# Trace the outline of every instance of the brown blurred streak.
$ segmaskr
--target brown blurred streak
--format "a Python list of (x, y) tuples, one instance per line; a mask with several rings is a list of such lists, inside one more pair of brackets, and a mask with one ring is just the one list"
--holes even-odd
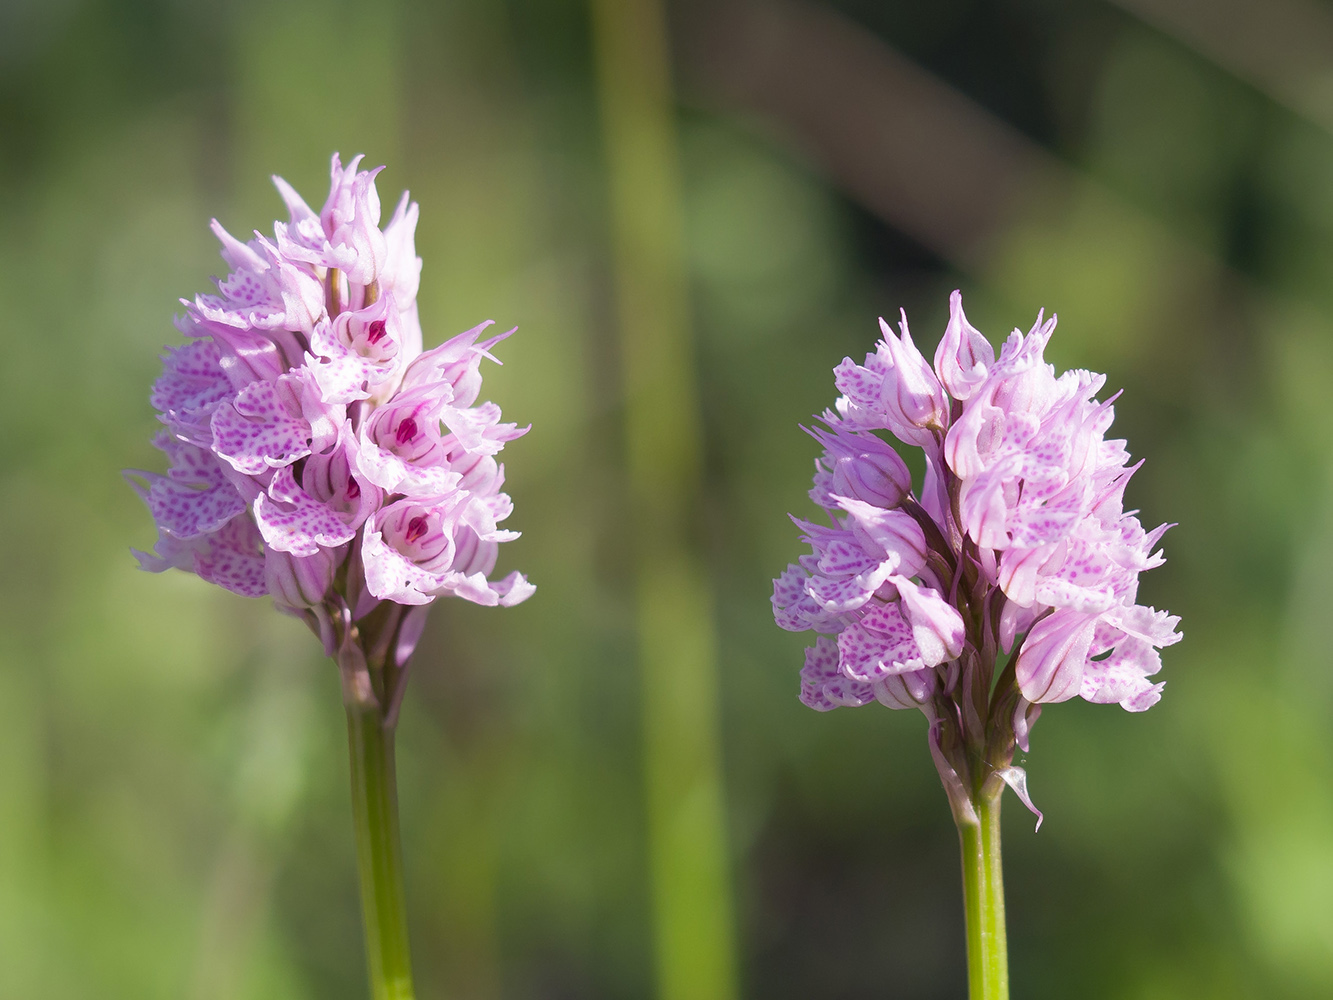
[(1153, 351), (1164, 397), (1178, 389), (1174, 377), (1197, 367), (1199, 338), (1211, 344), (1209, 357), (1226, 371), (1213, 373), (1213, 384), (1243, 386), (1253, 383), (1250, 313), (1271, 298), (1217, 259), (1052, 154), (837, 12), (798, 0), (684, 0), (676, 9), (678, 68), (700, 103), (754, 116), (760, 129), (803, 153), (852, 198), (974, 279), (995, 280), (1021, 233), (1041, 233), (1050, 248), (1078, 232), (1079, 212), (1091, 207), (1118, 220), (1118, 231), (1132, 239), (1131, 256), (1155, 262), (1143, 275), (1137, 304), (1103, 331), (1108, 338), (1121, 335), (1115, 322), (1142, 328), (1140, 348)]
[(845, 190), (874, 213), (966, 271), (982, 269), (991, 237), (1005, 228), (1029, 194), (1038, 189), (1044, 201), (1064, 205), (1078, 184), (1070, 170), (1020, 133), (899, 54), (865, 30), (833, 11), (789, 0), (734, 0), (723, 4), (687, 3), (678, 8), (679, 54), (686, 80), (711, 97), (775, 122)]
[(1311, 0), (1110, 0), (1147, 23), (1189, 45), (1231, 73), (1325, 130), (1333, 131), (1333, 12)]

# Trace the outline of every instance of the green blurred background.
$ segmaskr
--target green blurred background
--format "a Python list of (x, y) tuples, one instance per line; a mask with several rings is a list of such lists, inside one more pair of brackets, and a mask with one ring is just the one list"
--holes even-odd
[[(805, 493), (817, 448), (795, 426), (833, 401), (832, 366), (872, 348), (877, 318), (905, 307), (923, 348), (942, 333), (949, 290), (962, 286), (971, 317), (995, 342), (1045, 307), (1062, 318), (1050, 352), (1057, 365), (1101, 369), (1124, 394), (1115, 428), (1146, 461), (1127, 498), (1150, 524), (1171, 520), (1167, 566), (1143, 578), (1144, 601), (1181, 613), (1186, 640), (1165, 655), (1165, 700), (1144, 716), (1072, 701), (1044, 714), (1025, 765), (1047, 820), (1039, 834), (1015, 802), (1005, 818), (1014, 995), (1027, 998), (1321, 998), (1333, 995), (1333, 656), (1333, 433), (1333, 8), (1313, 0), (981, 0), (698, 3), (670, 4), (686, 238), (707, 464), (697, 529), (717, 604), (722, 743), (741, 994), (749, 998), (961, 998), (963, 945), (956, 839), (916, 713), (806, 711), (795, 699), (803, 640), (772, 625), (769, 581), (800, 549), (786, 512), (811, 513)], [(634, 998), (654, 995), (639, 706), (607, 187), (588, 10), (579, 0), (406, 0), (385, 4), (291, 0), (4, 0), (0, 8), (0, 313), (6, 371), (0, 443), (0, 998), (341, 999), (365, 995), (338, 677), (300, 624), (183, 574), (139, 574), (127, 548), (152, 542), (151, 522), (118, 470), (159, 466), (147, 393), (174, 310), (222, 268), (206, 221), (268, 230), (281, 205), (266, 178), (277, 171), (318, 204), (333, 149), (389, 165), (378, 186), (389, 203), (406, 187), (420, 203), (421, 311), (429, 345), (487, 318), (520, 328), (486, 372), (486, 393), (533, 432), (505, 451), (519, 539), (501, 557), (539, 585), (531, 602), (506, 612), (441, 601), (433, 612), (400, 727), (400, 790), (419, 993), (424, 998)]]

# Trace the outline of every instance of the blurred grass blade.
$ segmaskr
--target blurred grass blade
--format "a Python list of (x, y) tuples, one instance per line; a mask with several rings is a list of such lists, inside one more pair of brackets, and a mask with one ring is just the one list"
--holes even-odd
[(656, 0), (592, 0), (596, 57), (610, 187), (618, 318), (624, 381), (627, 461), (636, 572), (652, 889), (659, 996), (666, 1000), (723, 1000), (736, 996), (734, 938), (718, 736), (715, 622), (705, 571), (690, 538), (689, 522), (700, 481), (701, 428), (689, 328), (677, 157), (663, 12)]

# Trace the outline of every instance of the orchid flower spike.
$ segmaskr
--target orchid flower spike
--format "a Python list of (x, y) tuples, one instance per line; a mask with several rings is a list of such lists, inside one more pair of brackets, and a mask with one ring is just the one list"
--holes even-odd
[[(822, 636), (807, 655), (800, 695), (805, 704), (820, 711), (869, 703), (918, 708), (929, 717), (947, 787), (975, 792), (1011, 766), (1015, 747), (1028, 748), (1029, 729), (1042, 704), (1078, 697), (1139, 713), (1161, 697), (1159, 649), (1179, 640), (1178, 618), (1136, 603), (1138, 574), (1163, 563), (1156, 546), (1169, 524), (1147, 531), (1121, 501), (1134, 470), (1123, 441), (1105, 438), (1113, 417), (1111, 404), (1095, 400), (1106, 379), (1082, 370), (1057, 375), (1041, 356), (1056, 322), (1039, 320), (1026, 337), (1015, 330), (997, 356), (989, 343), (966, 319), (958, 291), (932, 367), (914, 346), (904, 318), (899, 336), (881, 321), (884, 338), (861, 365), (847, 358), (834, 371), (841, 397), (813, 434), (824, 447), (810, 496), (827, 512), (828, 524), (798, 522), (812, 551), (774, 581), (773, 606), (778, 625), (793, 631), (811, 630)], [(914, 495), (907, 468), (880, 433), (925, 453), (926, 478)]]
[(149, 507), (159, 532), (154, 550), (135, 553), (146, 570), (183, 569), (243, 596), (271, 595), (278, 609), (304, 618), (335, 655), (344, 625), (357, 628), (363, 646), (386, 645), (394, 636), (368, 635), (368, 629), (416, 636), (420, 628), (403, 626), (406, 611), (448, 594), (487, 605), (515, 605), (535, 589), (517, 571), (491, 581), (500, 543), (518, 536), (496, 526), (512, 509), (495, 455), (527, 429), (501, 421), (498, 406), (476, 402), (482, 360), (501, 337), (482, 338), (489, 321), (425, 352), (415, 299), (422, 264), (413, 247), (418, 208), (405, 193), (383, 231), (374, 171), (359, 170), (360, 156), (345, 167), (334, 154), (329, 195), (318, 213), (282, 178), (273, 178), (290, 216), (274, 225), (274, 235), (241, 242), (213, 222), (229, 270), (215, 292), (188, 299), (178, 325), (189, 342), (167, 349), (150, 397), (163, 426), (153, 443), (167, 455), (167, 474), (130, 470), (126, 475)]
[[(1111, 403), (1096, 401), (1105, 377), (1077, 370), (1058, 375), (1042, 356), (1056, 323), (1041, 316), (1026, 337), (1015, 330), (998, 353), (967, 320), (958, 290), (932, 367), (914, 345), (904, 316), (897, 335), (881, 319), (882, 339), (861, 365), (848, 358), (833, 370), (840, 397), (811, 433), (823, 447), (810, 494), (828, 523), (794, 519), (810, 549), (775, 580), (771, 606), (781, 628), (818, 634), (801, 671), (800, 700), (817, 711), (877, 702), (891, 709), (919, 709), (928, 719), (928, 744), (960, 834), (971, 1000), (1009, 997), (1000, 840), (1000, 802), (1007, 787), (1043, 822), (1028, 790), (1026, 771), (1012, 762), (1017, 748), (1028, 751), (1031, 730), (1045, 704), (1079, 697), (1141, 713), (1161, 699), (1160, 649), (1179, 640), (1178, 618), (1137, 603), (1138, 574), (1164, 562), (1156, 546), (1169, 524), (1147, 531), (1123, 505), (1123, 492), (1134, 471), (1123, 441), (1105, 438), (1113, 417)], [(920, 490), (883, 432), (925, 454)]]
[(153, 442), (167, 456), (168, 472), (126, 471), (156, 521), (159, 536), (152, 552), (135, 552), (144, 570), (182, 569), (245, 597), (271, 596), (278, 610), (303, 618), (339, 666), (348, 725), (354, 820), (372, 995), (412, 996), (392, 740), (413, 652), (423, 631), (428, 604), (446, 594), (484, 605), (514, 606), (535, 590), (520, 572), (492, 580), (500, 544), (518, 536), (498, 526), (512, 511), (497, 453), (528, 429), (503, 421), (497, 405), (479, 402), (481, 361), (508, 333), (483, 339), (489, 321), (425, 352), (416, 301), (421, 265), (413, 243), (419, 208), (405, 192), (383, 230), (375, 171), (360, 170), (360, 156), (345, 167), (334, 154), (329, 195), (318, 214), (282, 178), (273, 178), (290, 217), (244, 243), (213, 222), (228, 272), (215, 291), (186, 301), (178, 326), (189, 342), (167, 349), (150, 397), (163, 426)]

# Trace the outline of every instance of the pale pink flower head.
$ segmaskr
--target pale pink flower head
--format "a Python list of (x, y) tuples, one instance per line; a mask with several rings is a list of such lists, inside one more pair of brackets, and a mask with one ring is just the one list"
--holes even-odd
[(213, 292), (188, 300), (177, 324), (189, 342), (167, 350), (150, 398), (164, 426), (153, 443), (167, 455), (168, 473), (132, 471), (127, 475), (154, 517), (159, 532), (155, 550), (137, 554), (145, 570), (185, 569), (243, 596), (271, 595), (280, 609), (306, 618), (331, 651), (379, 632), (387, 644), (403, 629), (399, 650), (413, 646), (422, 624), (401, 611), (449, 595), (492, 606), (519, 603), (534, 589), (518, 572), (491, 582), (500, 544), (518, 536), (497, 526), (512, 510), (495, 454), (526, 430), (500, 420), (499, 407), (479, 400), (482, 361), (506, 334), (478, 343), (484, 324), (424, 353), (416, 300), (422, 266), (413, 246), (419, 208), (404, 194), (383, 230), (374, 171), (360, 170), (360, 156), (345, 167), (333, 156), (329, 195), (317, 214), (285, 180), (274, 178), (290, 217), (275, 224), (273, 237), (240, 242), (214, 221), (228, 272)]
[[(1041, 705), (1076, 697), (1142, 712), (1161, 698), (1160, 649), (1179, 640), (1178, 618), (1137, 603), (1138, 574), (1163, 563), (1157, 545), (1168, 524), (1148, 531), (1123, 506), (1124, 489), (1135, 470), (1123, 441), (1105, 438), (1114, 417), (1111, 402), (1096, 400), (1106, 378), (1086, 371), (1056, 372), (1042, 357), (1056, 323), (1041, 317), (1026, 336), (1015, 330), (998, 353), (966, 318), (958, 292), (952, 293), (949, 320), (931, 366), (914, 346), (904, 317), (898, 336), (881, 320), (883, 340), (861, 366), (846, 358), (834, 371), (841, 396), (813, 435), (824, 447), (810, 496), (826, 512), (827, 524), (796, 520), (811, 551), (774, 581), (773, 612), (783, 629), (820, 633), (802, 671), (801, 700), (818, 710), (877, 701), (892, 708), (919, 708), (931, 721), (931, 746), (950, 795), (998, 779), (1027, 791), (1021, 769), (1011, 766), (1015, 745), (1025, 748)], [(881, 435), (924, 450), (926, 476), (916, 494), (905, 464)]]

